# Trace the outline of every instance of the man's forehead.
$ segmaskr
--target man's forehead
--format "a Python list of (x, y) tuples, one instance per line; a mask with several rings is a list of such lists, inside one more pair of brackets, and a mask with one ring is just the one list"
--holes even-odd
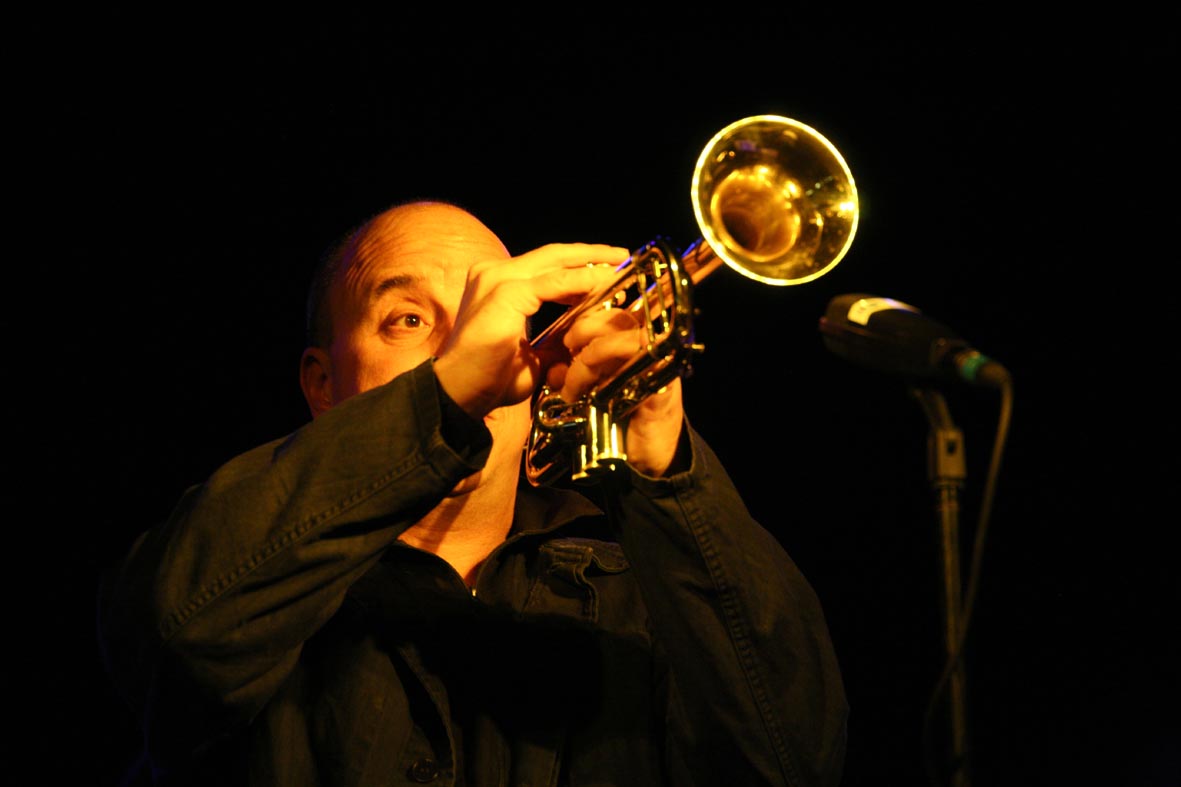
[(345, 291), (366, 300), (394, 285), (404, 286), (419, 285), (451, 288), (464, 286), (469, 268), (476, 262), (492, 258), (506, 258), (508, 253), (499, 239), (470, 214), (449, 206), (414, 206), (393, 211), (375, 220), (356, 241), (341, 273)]
[(450, 266), (436, 256), (428, 254), (399, 254), (352, 260), (343, 271), (343, 288), (350, 299), (360, 304), (371, 304), (392, 291), (429, 290), (441, 290), (447, 287), (449, 279), (453, 278)]

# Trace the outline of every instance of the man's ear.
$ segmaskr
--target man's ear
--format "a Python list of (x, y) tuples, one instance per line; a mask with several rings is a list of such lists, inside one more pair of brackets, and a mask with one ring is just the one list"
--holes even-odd
[(313, 419), (327, 410), (333, 405), (331, 375), (331, 359), (325, 351), (319, 348), (310, 347), (304, 350), (301, 360), (300, 371), (300, 383)]

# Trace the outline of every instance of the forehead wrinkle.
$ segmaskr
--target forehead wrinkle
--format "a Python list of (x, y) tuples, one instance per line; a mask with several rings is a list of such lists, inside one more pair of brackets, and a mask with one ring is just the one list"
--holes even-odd
[(506, 258), (510, 256), (500, 240), (476, 219), (460, 209), (449, 206), (415, 205), (392, 210), (373, 219), (354, 236), (348, 261), (341, 272), (342, 294), (364, 308), (370, 308), (378, 298), (395, 286), (409, 287), (416, 283), (425, 285), (428, 279), (444, 287), (462, 290), (470, 260), (492, 256)]
[(430, 263), (415, 258), (414, 252), (392, 238), (370, 235), (360, 239), (355, 248), (352, 258), (343, 271), (344, 290), (361, 306), (371, 307), (392, 290), (409, 289), (431, 278)]

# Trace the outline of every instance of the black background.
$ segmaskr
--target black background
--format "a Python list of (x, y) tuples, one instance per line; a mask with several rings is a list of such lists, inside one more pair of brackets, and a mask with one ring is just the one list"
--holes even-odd
[[(636, 247), (661, 234), (684, 246), (699, 237), (687, 193), (697, 154), (718, 129), (749, 114), (785, 114), (821, 130), (847, 158), (861, 194), (861, 225), (849, 255), (828, 275), (800, 287), (765, 287), (724, 269), (699, 287), (698, 339), (707, 347), (685, 387), (690, 417), (726, 462), (756, 517), (777, 534), (815, 585), (827, 608), (852, 707), (846, 786), (922, 784), (921, 718), (941, 665), (939, 533), (926, 473), (927, 422), (904, 381), (849, 365), (823, 348), (816, 323), (832, 296), (858, 291), (901, 299), (947, 324), (1013, 373), (1014, 408), (985, 547), (969, 652), (975, 782), (982, 785), (1177, 784), (1177, 589), (1171, 548), (1176, 451), (1172, 275), (1176, 265), (1172, 114), (1176, 99), (1176, 14), (1031, 23), (1021, 16), (980, 18), (819, 16), (737, 7), (684, 13), (553, 20), (510, 14), (475, 23), (440, 17), (154, 20), (109, 15), (36, 22), (12, 35), (34, 45), (12, 76), (16, 167), (33, 176), (16, 184), (19, 253), (6, 299), (19, 318), (9, 336), (14, 426), (32, 438), (13, 495), (32, 502), (13, 527), (32, 543), (11, 562), (33, 574), (13, 591), (16, 648), (31, 664), (9, 677), (13, 690), (34, 689), (24, 724), (41, 782), (114, 784), (137, 750), (134, 721), (105, 681), (93, 633), (97, 574), (142, 529), (166, 514), (181, 492), (235, 453), (295, 429), (307, 419), (297, 380), (305, 283), (318, 252), (346, 228), (391, 202), (420, 195), (460, 200), (488, 223), (516, 254), (550, 241), (594, 241)], [(1000, 420), (997, 392), (950, 385), (941, 391), (968, 447), (968, 475), (961, 499), (966, 561)]]

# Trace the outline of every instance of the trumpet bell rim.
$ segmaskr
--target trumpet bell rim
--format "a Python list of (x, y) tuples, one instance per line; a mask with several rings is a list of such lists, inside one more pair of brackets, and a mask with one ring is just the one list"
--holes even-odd
[(827, 273), (844, 258), (853, 241), (859, 221), (859, 204), (855, 181), (845, 159), (830, 141), (813, 128), (797, 120), (777, 115), (754, 115), (734, 122), (717, 132), (701, 152), (692, 178), (691, 199), (703, 240), (726, 265), (746, 277), (772, 285), (785, 286), (806, 283)]

